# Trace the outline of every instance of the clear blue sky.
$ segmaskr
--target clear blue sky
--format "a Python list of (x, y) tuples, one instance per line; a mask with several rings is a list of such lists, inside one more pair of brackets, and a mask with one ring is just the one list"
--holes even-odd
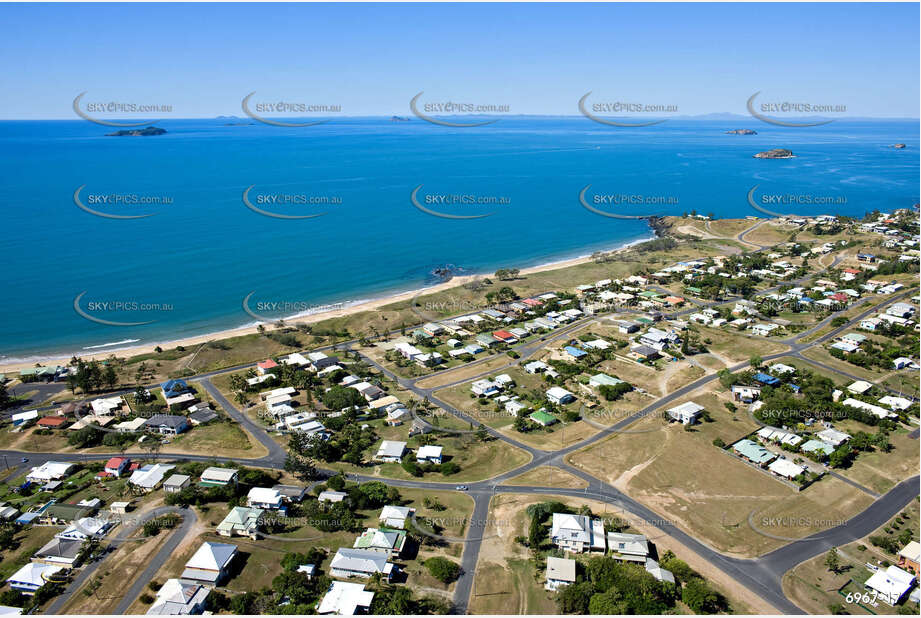
[(512, 113), (576, 114), (578, 98), (591, 89), (596, 99), (677, 105), (681, 114), (720, 112), (746, 113), (745, 100), (758, 89), (771, 99), (847, 105), (849, 116), (918, 117), (919, 104), (919, 4), (477, 4), (215, 4), (1, 4), (0, 19), (5, 26), (0, 42), (0, 119), (75, 118), (70, 106), (77, 93), (88, 91), (87, 99), (174, 105), (173, 117), (210, 117), (221, 114), (241, 114), (240, 99), (253, 90), (261, 101), (280, 100), (342, 105), (343, 115), (409, 114), (408, 99), (424, 89), (426, 99), (510, 105)]

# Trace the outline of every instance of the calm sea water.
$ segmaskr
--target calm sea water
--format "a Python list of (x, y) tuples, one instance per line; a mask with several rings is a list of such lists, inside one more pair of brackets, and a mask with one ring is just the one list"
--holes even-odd
[[(69, 352), (120, 342), (172, 340), (254, 322), (243, 310), (243, 299), (252, 292), (249, 308), (272, 317), (326, 304), (366, 299), (431, 283), (431, 269), (449, 263), (473, 272), (489, 272), (499, 267), (533, 265), (586, 254), (650, 236), (646, 223), (602, 217), (582, 208), (577, 195), (589, 183), (593, 194), (641, 196), (658, 204), (604, 207), (616, 213), (675, 214), (693, 210), (722, 217), (756, 216), (745, 196), (756, 183), (764, 193), (844, 197), (846, 203), (829, 206), (768, 206), (778, 212), (852, 214), (910, 206), (918, 201), (918, 123), (905, 121), (840, 121), (821, 127), (794, 130), (754, 122), (674, 121), (647, 128), (610, 128), (582, 118), (507, 118), (487, 127), (452, 129), (417, 121), (398, 123), (385, 119), (350, 119), (302, 129), (260, 125), (226, 126), (222, 119), (158, 122), (169, 134), (153, 137), (105, 137), (111, 129), (84, 121), (0, 122), (0, 149), (5, 289), (0, 309), (0, 359)], [(171, 204), (118, 206), (89, 203), (94, 195), (168, 196)], [(342, 204), (277, 206), (258, 199), (270, 194), (336, 197)], [(509, 200), (503, 204), (446, 206), (425, 202), (425, 195), (464, 195)], [(250, 203), (274, 213), (328, 213), (313, 219), (285, 220), (258, 215), (243, 204), (242, 193), (251, 184)], [(423, 213), (412, 205), (409, 194), (419, 185), (422, 205), (447, 214), (494, 214), (473, 220), (444, 219)], [(115, 214), (157, 213), (145, 219), (117, 220), (93, 216), (74, 205), (74, 190), (84, 185), (80, 200), (92, 209)], [(74, 298), (85, 292), (77, 306), (94, 317), (120, 322), (156, 321), (142, 326), (111, 326), (88, 321), (75, 311)], [(791, 148), (798, 157), (787, 160), (755, 160), (752, 153), (775, 147)], [(108, 310), (101, 302), (160, 304), (159, 311)], [(758, 130), (757, 136), (724, 136), (723, 130), (747, 127)], [(290, 303), (277, 312), (269, 303)], [(904, 151), (888, 147), (905, 141)]]

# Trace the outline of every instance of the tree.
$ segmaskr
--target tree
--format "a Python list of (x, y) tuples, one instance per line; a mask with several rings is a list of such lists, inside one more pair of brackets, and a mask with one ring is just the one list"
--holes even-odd
[(750, 366), (754, 369), (760, 368), (763, 363), (762, 358), (758, 355), (754, 355), (750, 357)]
[(557, 598), (557, 605), (558, 611), (562, 614), (588, 614), (589, 610), (589, 602), (593, 592), (593, 588), (591, 582), (582, 582), (566, 586), (559, 591)]
[(314, 461), (309, 457), (290, 451), (285, 461), (285, 470), (303, 482), (307, 482), (313, 480), (316, 476), (317, 470)]
[(828, 570), (836, 575), (840, 570), (840, 560), (836, 548), (832, 548), (827, 552), (824, 563)]
[(697, 578), (693, 578), (686, 583), (682, 591), (682, 601), (697, 614), (710, 614), (717, 613), (723, 610), (726, 606), (725, 599), (718, 593), (712, 589), (701, 579)]
[(441, 582), (446, 584), (455, 580), (459, 577), (461, 569), (457, 563), (439, 556), (426, 559), (424, 565), (431, 575)]

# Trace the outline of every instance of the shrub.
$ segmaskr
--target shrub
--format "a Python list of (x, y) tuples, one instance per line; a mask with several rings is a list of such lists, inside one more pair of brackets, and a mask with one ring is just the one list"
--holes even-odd
[(426, 560), (424, 565), (431, 575), (443, 583), (449, 583), (457, 579), (461, 570), (460, 565), (452, 561), (442, 557), (433, 557)]

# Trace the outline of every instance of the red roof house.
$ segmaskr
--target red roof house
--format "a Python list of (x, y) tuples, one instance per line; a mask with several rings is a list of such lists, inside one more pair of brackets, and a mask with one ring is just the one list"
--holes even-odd
[(492, 333), (493, 337), (499, 341), (509, 343), (515, 342), (519, 339), (515, 335), (507, 331), (503, 330), (498, 330)]
[(105, 472), (117, 477), (119, 477), (131, 463), (130, 458), (124, 457), (112, 457), (105, 465)]
[(58, 428), (64, 425), (67, 421), (64, 417), (58, 416), (45, 416), (40, 419), (37, 423), (38, 426), (48, 428)]
[(276, 362), (271, 359), (267, 359), (267, 360), (257, 363), (257, 369), (260, 374), (264, 374), (270, 369), (274, 368), (278, 366)]

